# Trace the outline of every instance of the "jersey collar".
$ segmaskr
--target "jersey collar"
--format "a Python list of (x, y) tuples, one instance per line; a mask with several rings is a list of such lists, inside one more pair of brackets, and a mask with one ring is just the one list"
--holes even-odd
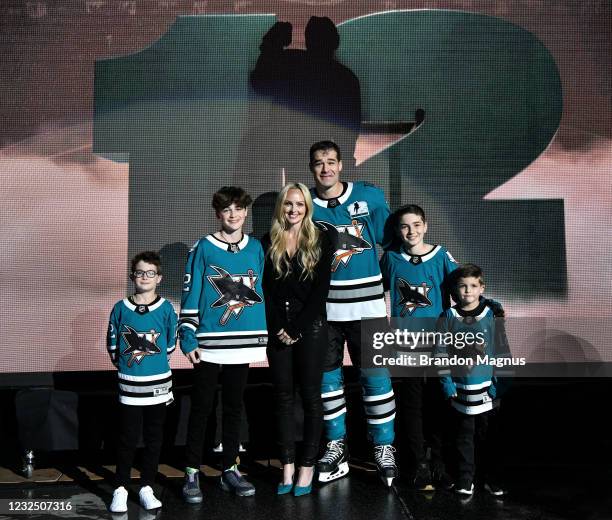
[(316, 188), (313, 190), (315, 195), (313, 198), (313, 202), (319, 206), (326, 208), (328, 207), (328, 202), (331, 200), (338, 200), (336, 207), (345, 203), (351, 195), (353, 187), (353, 182), (345, 182), (345, 188), (339, 197), (334, 198), (330, 199), (322, 199), (317, 195)]
[[(208, 241), (217, 247), (225, 251), (229, 251), (230, 243), (221, 240), (217, 238), (212, 234), (205, 237)], [(244, 234), (242, 239), (236, 244), (238, 251), (240, 251), (244, 249), (248, 243), (249, 239), (248, 235)]]
[(138, 304), (134, 302), (131, 296), (123, 299), (123, 303), (129, 310), (137, 312), (143, 314), (147, 312), (151, 312), (155, 310), (161, 306), (165, 300), (159, 294), (156, 299), (151, 303), (147, 305), (143, 304)]
[(463, 311), (457, 307), (452, 307), (451, 311), (454, 317), (459, 320), (463, 321), (467, 318), (472, 318), (476, 321), (479, 321), (485, 317), (488, 311), (488, 307), (481, 296), (480, 302), (478, 307), (471, 311)]
[[(401, 254), (404, 259), (410, 263), (417, 264), (425, 262), (433, 258), (438, 252), (441, 248), (441, 246), (435, 245), (432, 250), (427, 253), (423, 255), (411, 255), (406, 252), (403, 246), (401, 248)], [(415, 263), (414, 258), (418, 259)]]

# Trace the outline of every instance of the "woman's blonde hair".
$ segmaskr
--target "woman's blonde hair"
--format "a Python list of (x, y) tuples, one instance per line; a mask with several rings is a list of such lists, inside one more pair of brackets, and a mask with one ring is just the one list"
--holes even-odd
[(319, 242), (320, 232), (312, 221), (313, 203), (308, 189), (303, 183), (291, 183), (284, 186), (277, 198), (270, 233), (271, 245), (268, 251), (277, 279), (284, 278), (288, 275), (291, 268), (289, 259), (286, 253), (287, 240), (285, 231), (287, 227), (284, 215), (284, 206), (289, 190), (300, 190), (304, 199), (306, 211), (300, 229), (297, 246), (298, 261), (303, 269), (300, 279), (313, 278), (316, 266), (321, 256), (321, 248)]

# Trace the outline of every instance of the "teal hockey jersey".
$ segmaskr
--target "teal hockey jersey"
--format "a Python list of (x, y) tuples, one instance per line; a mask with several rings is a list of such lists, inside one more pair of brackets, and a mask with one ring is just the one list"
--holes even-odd
[(492, 308), (487, 304), (487, 300), (482, 299), (479, 305), (474, 311), (464, 312), (456, 306), (446, 310), (440, 319), (438, 330), (442, 333), (452, 333), (454, 340), (453, 344), (441, 342), (436, 346), (435, 357), (439, 359), (448, 359), (453, 356), (473, 359), (472, 363), (450, 368), (441, 366), (438, 371), (445, 396), (449, 399), (453, 394), (458, 396), (451, 401), (452, 407), (463, 414), (474, 415), (490, 411), (495, 405), (495, 399), (498, 393), (496, 385), (498, 377), (507, 377), (513, 375), (513, 369), (506, 367), (497, 368), (495, 358), (511, 359), (505, 332), (501, 323), (496, 323)]
[(314, 204), (313, 219), (320, 228), (326, 230), (335, 250), (331, 268), (332, 273), (327, 303), (327, 316), (329, 321), (355, 321), (364, 318), (386, 317), (386, 308), (381, 274), (378, 259), (376, 244), (386, 245), (385, 228), (390, 211), (382, 190), (370, 184), (362, 182), (347, 182), (341, 195), (335, 199), (327, 200), (319, 198), (315, 188), (311, 191)]
[(264, 255), (260, 242), (246, 234), (234, 248), (210, 234), (197, 241), (190, 251), (187, 263), (182, 296), (179, 326), (179, 335), (183, 352), (188, 353), (199, 347), (202, 361), (221, 364), (239, 364), (263, 361), (266, 355), (267, 331), (262, 285)]
[(118, 367), (119, 399), (121, 403), (129, 405), (153, 405), (173, 402), (171, 373), (169, 365), (169, 356), (175, 349), (177, 317), (172, 304), (160, 296), (150, 305), (138, 305), (130, 297), (117, 302), (111, 311), (107, 336), (107, 348), (112, 361)]
[(396, 250), (388, 250), (383, 254), (380, 263), (385, 285), (390, 291), (392, 317), (411, 318), (425, 317), (430, 318), (438, 318), (444, 309), (449, 307), (450, 303), (448, 292), (443, 290), (443, 285), (449, 274), (457, 268), (458, 264), (449, 252), (441, 246), (437, 245), (425, 255), (411, 255), (405, 251), (403, 247)]

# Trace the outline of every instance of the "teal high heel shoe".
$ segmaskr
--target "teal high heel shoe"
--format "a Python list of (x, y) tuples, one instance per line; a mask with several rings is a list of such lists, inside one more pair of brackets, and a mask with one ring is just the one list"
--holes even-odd
[(290, 493), (293, 489), (294, 487), (294, 483), (288, 484), (283, 484), (282, 482), (278, 484), (277, 489), (277, 495), (282, 495)]
[[(312, 484), (315, 476), (313, 471), (310, 483), (306, 486), (301, 486), (295, 485), (293, 492), (294, 496), (297, 497), (307, 495), (311, 493), (312, 489)], [(301, 469), (300, 467), (300, 471), (301, 473)], [(298, 480), (296, 477), (296, 481)]]
[(293, 490), (293, 495), (296, 497), (307, 495), (311, 493), (312, 489), (312, 483), (307, 486), (295, 486)]

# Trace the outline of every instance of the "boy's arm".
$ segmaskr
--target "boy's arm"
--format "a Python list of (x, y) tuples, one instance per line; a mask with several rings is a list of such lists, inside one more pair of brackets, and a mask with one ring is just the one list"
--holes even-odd
[(167, 319), (167, 350), (168, 362), (170, 359), (170, 355), (175, 351), (176, 347), (177, 327), (178, 321), (176, 313), (171, 303), (167, 301), (169, 308)]
[(444, 278), (441, 285), (442, 305), (443, 309), (450, 308), (452, 304), (451, 302), (452, 292), (451, 288), (452, 284), (452, 273), (459, 265), (452, 255), (448, 251), (444, 250)]
[(383, 281), (384, 292), (390, 290), (390, 280), (391, 276), (390, 269), (388, 252), (384, 252), (379, 262)]
[[(457, 391), (456, 386), (452, 379), (450, 368), (441, 366), (438, 370), (438, 374), (442, 387), (443, 392), (446, 399), (452, 398), (457, 396)], [(434, 358), (448, 358), (448, 350), (446, 344), (443, 342), (438, 342), (434, 348)], [(444, 312), (438, 320), (436, 328), (443, 335), (449, 331), (448, 322), (448, 318)]]
[(202, 289), (203, 291), (203, 278), (204, 268), (202, 258), (202, 250), (198, 240), (190, 250), (185, 270), (185, 273), (181, 303), (180, 315), (178, 323), (178, 336), (180, 340), (181, 349), (186, 355), (194, 351), (198, 348), (198, 342), (196, 336), (196, 331), (199, 326), (199, 305)]
[(382, 190), (367, 183), (366, 184), (371, 190), (370, 194), (373, 202), (372, 221), (374, 228), (375, 241), (385, 249), (390, 246), (393, 238), (393, 233), (390, 216), (391, 212)]
[[(488, 300), (487, 303), (494, 313), (494, 332), (495, 352), (493, 353), (495, 358), (512, 358), (511, 352), (505, 326), (505, 312), (501, 304), (494, 300)], [(515, 373), (511, 365), (507, 367), (498, 367), (495, 365), (493, 371), (493, 382), (492, 389), (489, 393), (494, 397), (500, 398), (507, 390), (510, 386)], [(488, 302), (492, 302), (495, 307), (494, 311), (492, 305)]]
[(119, 360), (119, 326), (118, 321), (116, 317), (115, 308), (113, 308), (110, 315), (106, 341), (107, 347), (108, 352), (112, 363), (117, 367)]

